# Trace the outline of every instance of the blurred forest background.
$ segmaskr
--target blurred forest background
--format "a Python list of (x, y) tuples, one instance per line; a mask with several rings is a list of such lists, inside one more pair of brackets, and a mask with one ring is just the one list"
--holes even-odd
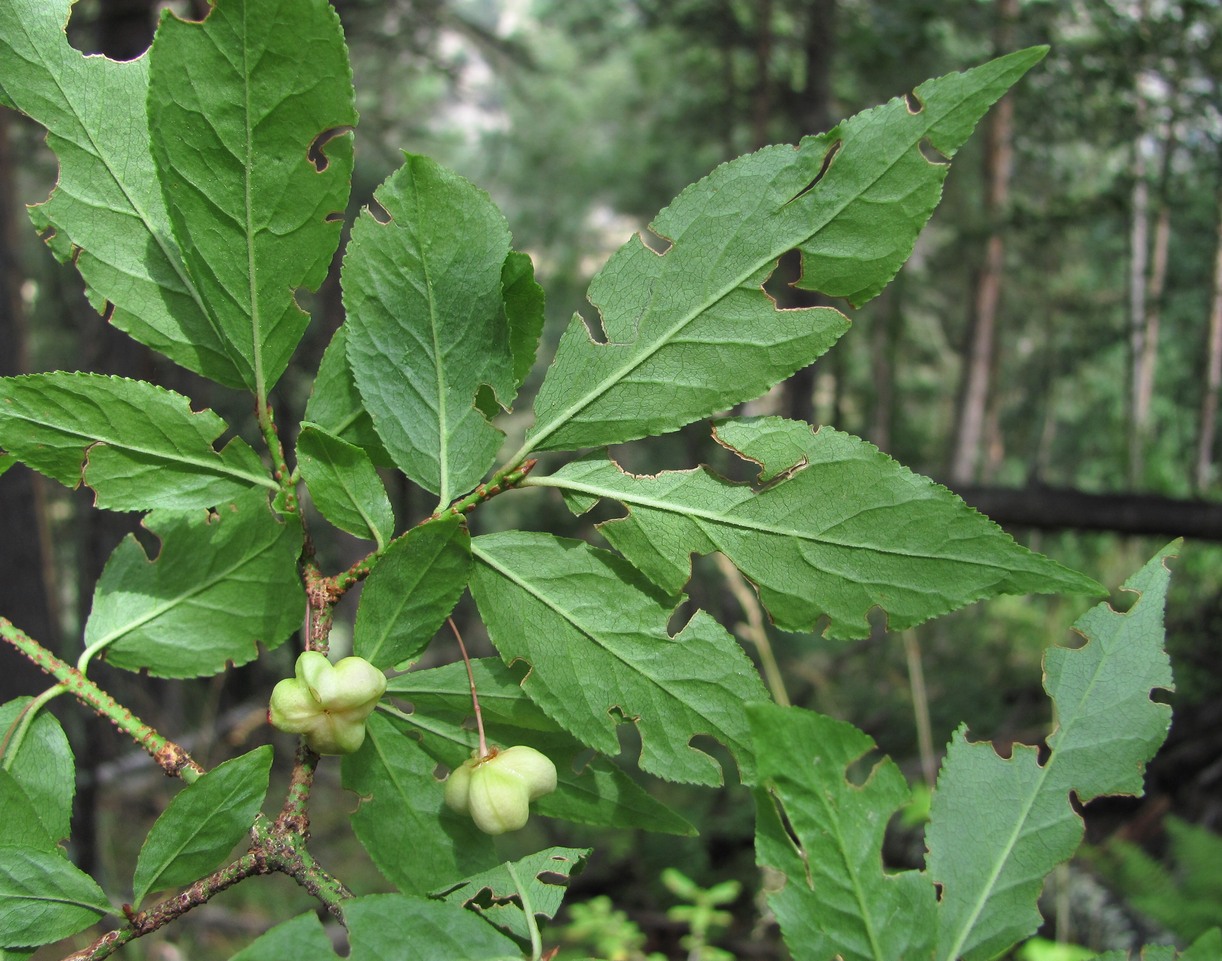
[[(854, 327), (824, 359), (750, 407), (851, 431), (962, 494), (1030, 546), (1115, 586), (1174, 535), (1187, 536), (1168, 607), (1169, 646), (1177, 676), (1172, 737), (1149, 773), (1147, 798), (1090, 807), (1087, 853), (1049, 885), (1046, 934), (1101, 948), (1127, 946), (1134, 937), (1185, 941), (1222, 914), (1222, 675), (1222, 451), (1217, 420), (1222, 359), (1222, 4), (1208, 0), (335, 0), (351, 47), (360, 117), (352, 216), (401, 160), (400, 149), (429, 154), (488, 190), (507, 214), (517, 248), (530, 252), (549, 298), (545, 358), (573, 311), (592, 317), (583, 290), (604, 259), (686, 185), (723, 161), (768, 143), (793, 142), (933, 77), (1036, 42), (1052, 51), (988, 117), (954, 162), (943, 202), (900, 276), (878, 300), (850, 313)], [(1010, 597), (910, 631), (849, 644), (781, 633), (762, 623), (743, 586), (705, 558), (692, 593), (740, 634), (751, 653), (776, 656), (781, 696), (862, 726), (923, 785), (955, 725), (965, 720), (974, 736), (1037, 743), (1051, 724), (1039, 663), (1088, 601)], [(714, 794), (657, 783), (650, 788), (703, 826), (700, 839), (660, 839), (539, 824), (522, 844), (592, 844), (597, 850), (572, 899), (603, 895), (573, 923), (601, 936), (600, 957), (718, 957), (677, 943), (692, 925), (665, 911), (683, 899), (658, 879), (675, 866), (700, 885), (742, 882), (710, 936), (734, 957), (784, 957), (758, 894), (749, 796), (740, 788)], [(36, 238), (22, 206), (46, 199), (56, 166), (35, 127), (5, 111), (0, 114), (0, 373), (79, 367), (155, 380), (247, 427), (254, 421), (244, 399), (183, 373), (107, 327), (83, 297), (81, 281)], [(0, 477), (0, 614), (74, 660), (95, 581), (111, 550), (139, 519), (91, 511), (88, 492), (67, 492), (17, 467)], [(82, 769), (74, 856), (124, 891), (139, 841), (130, 826), (154, 817), (172, 789), (112, 731), (60, 702)], [(270, 736), (262, 720), (269, 683), (292, 668), (289, 644), (272, 659), (194, 684), (127, 677), (97, 664), (99, 682), (210, 764)], [(241, 886), (160, 936), (128, 948), (126, 958), (219, 958), (309, 901), (281, 879)], [(76, 47), (125, 60), (144, 52), (161, 6), (199, 16), (203, 1), (78, 0), (69, 29)], [(321, 352), (342, 318), (337, 274), (313, 300), (316, 323), (274, 398), (282, 428), (299, 420)], [(494, 500), (475, 523), (519, 525), (597, 539), (589, 518), (572, 519), (559, 500), (540, 491)], [(636, 472), (721, 461), (704, 424), (614, 452)], [(352, 802), (332, 786), (333, 826), (315, 825), (321, 860), (366, 891), (342, 817)], [(12, 653), (0, 652), (0, 696), (37, 693), (46, 683)], [(896, 831), (895, 864), (920, 858), (919, 815)], [(340, 539), (319, 544), (332, 571), (368, 548)], [(782, 305), (803, 303), (789, 286), (797, 264), (784, 264), (768, 287)], [(432, 508), (406, 487), (397, 493), (401, 528)], [(464, 632), (479, 645), (481, 628), (463, 605)], [(530, 403), (521, 401), (507, 428), (524, 430)]]

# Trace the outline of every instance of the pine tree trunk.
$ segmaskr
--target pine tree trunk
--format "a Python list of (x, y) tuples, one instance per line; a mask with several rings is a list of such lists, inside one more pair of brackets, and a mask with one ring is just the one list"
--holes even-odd
[[(805, 12), (807, 18), (803, 38), (805, 69), (805, 85), (801, 91), (793, 91), (786, 101), (786, 119), (803, 133), (819, 133), (829, 129), (833, 121), (831, 82), (838, 0), (812, 0)], [(783, 385), (780, 404), (782, 414), (790, 419), (815, 421), (814, 396), (818, 365), (812, 365), (798, 371)], [(816, 296), (808, 296), (782, 305), (793, 306), (828, 305), (830, 300)]]
[(771, 74), (771, 65), (773, 46), (773, 0), (757, 0), (755, 14), (757, 26), (756, 47), (756, 81), (752, 111), (752, 149), (758, 149), (769, 144), (771, 137), (770, 126), (773, 110), (773, 82)]
[(1143, 466), (1141, 436), (1142, 430), (1139, 418), (1139, 385), (1141, 377), (1141, 361), (1145, 354), (1145, 330), (1147, 263), (1149, 244), (1149, 190), (1146, 178), (1146, 167), (1140, 141), (1135, 145), (1133, 168), (1134, 183), (1131, 198), (1129, 281), (1129, 320), (1130, 364), (1128, 462), (1129, 486), (1138, 487)]
[(1222, 391), (1222, 192), (1218, 193), (1218, 210), (1219, 218), (1217, 244), (1215, 252), (1213, 283), (1206, 354), (1207, 359), (1198, 438), (1195, 480), (1197, 491), (1203, 491), (1212, 484), (1214, 473), (1214, 439), (1216, 434), (1219, 396)]
[[(984, 259), (976, 278), (964, 365), (964, 378), (957, 418), (949, 474), (952, 484), (967, 484), (976, 479), (986, 430), (996, 350), (997, 324), (1005, 261), (1005, 216), (1008, 204), (1013, 152), (1013, 101), (1003, 96), (990, 113), (985, 132), (985, 213), (989, 224)], [(1013, 25), (1018, 13), (1018, 0), (1001, 0), (994, 46), (1000, 53), (1012, 49)]]
[[(1131, 309), (1142, 313), (1133, 315), (1133, 358), (1130, 487), (1138, 487), (1142, 483), (1145, 467), (1145, 456), (1151, 429), (1151, 416), (1161, 325), (1161, 306), (1167, 271), (1171, 231), (1168, 185), (1176, 144), (1173, 135), (1169, 135), (1163, 151), (1156, 211), (1153, 215), (1153, 237), (1148, 256), (1148, 276), (1141, 279), (1134, 278), (1141, 297), (1134, 295)], [(1142, 233), (1148, 232), (1151, 214), (1147, 188), (1143, 188), (1145, 209), (1142, 214), (1144, 221)], [(1147, 254), (1133, 258), (1144, 267)], [(1139, 240), (1135, 229), (1133, 243)], [(1132, 269), (1137, 270), (1139, 265), (1136, 261)]]

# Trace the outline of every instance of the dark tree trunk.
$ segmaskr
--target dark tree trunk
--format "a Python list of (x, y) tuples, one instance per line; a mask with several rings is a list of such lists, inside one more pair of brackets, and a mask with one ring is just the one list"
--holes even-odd
[[(55, 650), (61, 646), (52, 605), (52, 560), (48, 555), (49, 541), (45, 528), (46, 513), (41, 493), (42, 479), (21, 465), (15, 465), (0, 477), (0, 614), (47, 646)], [(0, 111), (0, 377), (29, 372), (26, 325), (21, 290), (24, 274), (23, 265), (19, 261), (19, 221), (25, 220), (21, 203), (14, 190), (15, 167), (10, 135), (16, 117), (8, 110)], [(20, 695), (31, 695), (50, 685), (42, 672), (7, 648), (0, 656), (0, 703)]]
[(1105, 531), (1126, 535), (1145, 535), (1167, 537), (1189, 537), (1199, 540), (1222, 541), (1222, 503), (1140, 494), (1096, 494), (1073, 489), (1034, 484), (1023, 488), (1013, 488), (969, 485), (951, 488), (966, 502), (1003, 527), (1042, 530), (1072, 530)]

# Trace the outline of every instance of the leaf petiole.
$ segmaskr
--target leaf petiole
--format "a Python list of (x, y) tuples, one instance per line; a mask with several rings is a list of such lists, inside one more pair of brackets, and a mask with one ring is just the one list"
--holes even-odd
[(485, 758), (489, 755), (480, 706), (478, 700), (476, 685), (470, 660), (461, 635), (452, 617), (448, 617), (447, 621), (458, 642), (468, 676), (473, 707), (478, 732), (480, 757)]

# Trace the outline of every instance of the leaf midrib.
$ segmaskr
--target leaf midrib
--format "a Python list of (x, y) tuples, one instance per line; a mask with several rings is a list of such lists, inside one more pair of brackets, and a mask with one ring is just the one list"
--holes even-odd
[[(418, 248), (429, 321), (429, 331), (432, 343), (432, 362), (434, 367), (437, 396), (438, 433), (438, 511), (450, 501), (449, 454), (448, 385), (440, 340), (439, 323), (435, 289), (431, 271), (431, 259), (427, 254), (427, 245), (421, 241), (417, 227), (418, 218), (409, 218), (409, 229), (413, 240)], [(410, 180), (415, 208), (419, 211), (424, 203), (420, 191), (417, 173), (414, 169)]]
[(213, 451), (214, 461), (188, 455), (168, 456), (165, 451), (104, 437), (74, 429), (59, 423), (41, 420), (25, 414), (11, 411), (7, 415), (9, 419), (22, 422), (36, 428), (52, 430), (68, 438), (75, 438), (83, 449), (86, 458), (93, 447), (102, 446), (143, 456), (172, 465), (184, 464), (199, 468), (205, 473), (236, 478), (275, 490), (279, 489), (275, 481), (266, 475), (249, 473), (229, 466), (219, 452)]
[[(660, 499), (632, 493), (612, 487), (577, 481), (555, 475), (529, 477), (521, 483), (521, 487), (548, 487), (576, 492), (672, 514), (754, 534), (772, 535), (785, 539), (796, 539), (824, 546), (864, 551), (890, 556), (917, 560), (969, 562), (978, 567), (1001, 569), (1010, 572), (1003, 565), (983, 561), (976, 556), (958, 557), (944, 553), (937, 554), (905, 551), (835, 539), (799, 529), (734, 517)], [(709, 533), (701, 527), (702, 533)]]
[(254, 209), (252, 174), (254, 163), (251, 92), (252, 91), (248, 42), (250, 33), (248, 27), (249, 5), (243, 7), (242, 18), (242, 29), (243, 111), (245, 160), (243, 169), (244, 179), (244, 230), (247, 250), (248, 290), (250, 305), (251, 337), (253, 369), (257, 406), (261, 415), (265, 406), (267, 394), (261, 335), (261, 315), (256, 277), (256, 263), (253, 221)]

